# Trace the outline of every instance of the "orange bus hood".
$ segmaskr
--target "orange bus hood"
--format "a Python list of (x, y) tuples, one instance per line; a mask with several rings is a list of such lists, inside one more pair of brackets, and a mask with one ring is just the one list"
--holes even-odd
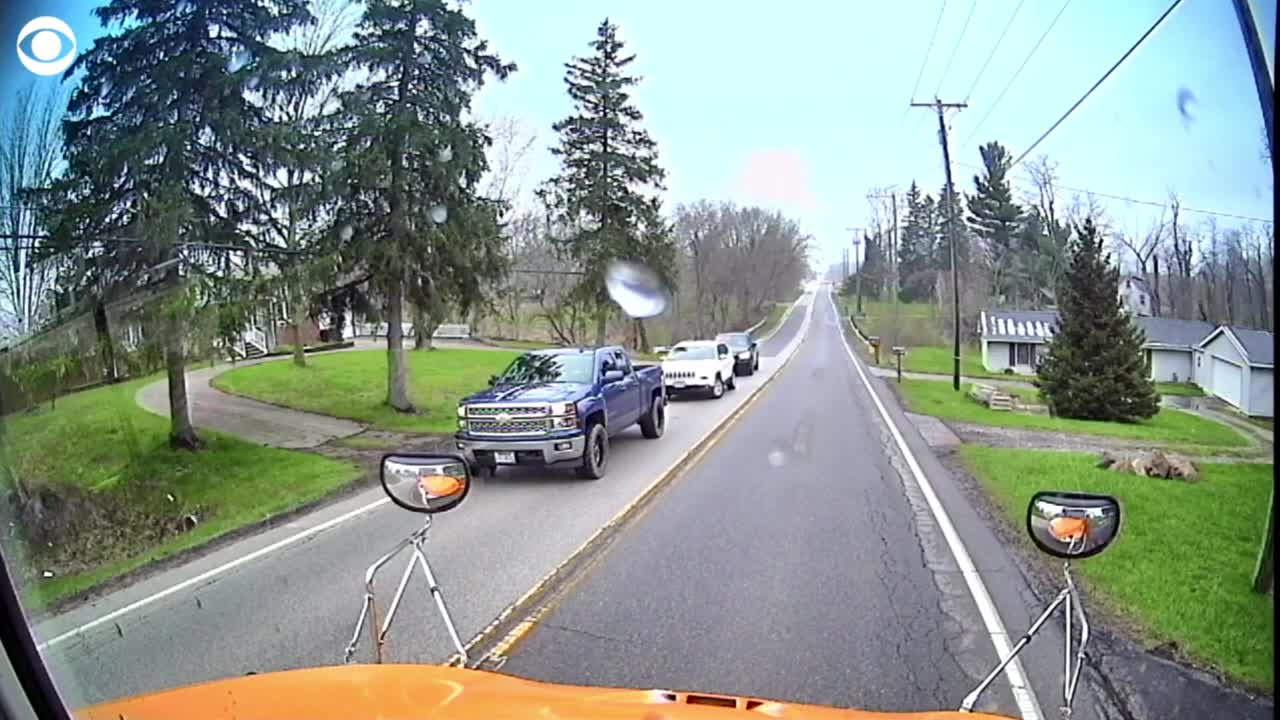
[(613, 689), (544, 683), (495, 673), (432, 665), (349, 665), (253, 675), (176, 688), (113, 701), (82, 709), (74, 715), (82, 720), (172, 720), (210, 720), (214, 718), (307, 718), (311, 720), (338, 720), (414, 718), (461, 720), (491, 720), (495, 718), (544, 718), (548, 720), (710, 720), (721, 718), (808, 718), (812, 720), (997, 720), (997, 716), (951, 712), (883, 713), (776, 702), (759, 699), (654, 690)]

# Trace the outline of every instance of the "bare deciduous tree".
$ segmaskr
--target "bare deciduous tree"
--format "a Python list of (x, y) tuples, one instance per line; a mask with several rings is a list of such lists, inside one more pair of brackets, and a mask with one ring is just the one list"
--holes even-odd
[(56, 89), (39, 90), (32, 84), (19, 91), (14, 103), (6, 107), (0, 118), (0, 236), (0, 275), (0, 332), (12, 338), (23, 337), (35, 331), (45, 316), (55, 279), (51, 262), (38, 258), (38, 242), (30, 237), (44, 232), (26, 195), (27, 191), (48, 186), (53, 180), (61, 159), (62, 138), (59, 124), (66, 101), (65, 93)]

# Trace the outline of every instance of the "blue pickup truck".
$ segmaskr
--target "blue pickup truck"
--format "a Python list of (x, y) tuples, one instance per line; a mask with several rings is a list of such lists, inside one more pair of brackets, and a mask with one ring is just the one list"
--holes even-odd
[(604, 476), (608, 464), (609, 438), (638, 423), (645, 438), (660, 438), (665, 428), (665, 388), (660, 365), (636, 365), (621, 347), (611, 347), (550, 349), (528, 352), (517, 357), (502, 374), (490, 380), (490, 389), (463, 398), (458, 405), (457, 447), (475, 469), (488, 469), (491, 475), (501, 465), (574, 465), (579, 475), (593, 480)]

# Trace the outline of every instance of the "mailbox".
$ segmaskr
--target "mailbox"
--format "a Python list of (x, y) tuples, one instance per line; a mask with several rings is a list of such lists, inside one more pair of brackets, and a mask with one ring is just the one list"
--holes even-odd
[(897, 378), (897, 382), (900, 383), (902, 378), (902, 358), (907, 352), (906, 348), (902, 346), (892, 346), (892, 352), (896, 358)]

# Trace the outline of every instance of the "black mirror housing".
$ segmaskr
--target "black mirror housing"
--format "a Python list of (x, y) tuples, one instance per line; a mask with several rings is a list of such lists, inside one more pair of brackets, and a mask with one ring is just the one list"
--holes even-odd
[(419, 513), (432, 514), (451, 510), (462, 502), (469, 492), (471, 482), (470, 469), (466, 460), (461, 455), (441, 453), (391, 453), (383, 456), (380, 465), (380, 481), (384, 491), (394, 503), (404, 509)]

